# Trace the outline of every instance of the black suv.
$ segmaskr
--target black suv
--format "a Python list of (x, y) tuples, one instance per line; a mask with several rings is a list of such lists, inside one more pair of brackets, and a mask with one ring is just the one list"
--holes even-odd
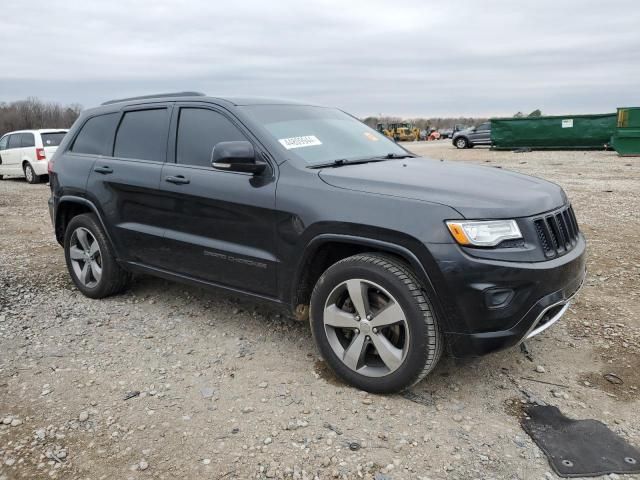
[(511, 346), (544, 330), (561, 317), (585, 276), (585, 241), (567, 197), (559, 186), (536, 178), (494, 168), (419, 158), (339, 109), (271, 100), (209, 97), (189, 92), (112, 101), (82, 113), (52, 159), (50, 211), (58, 242), (63, 246), (70, 275), (80, 291), (93, 299), (121, 292), (134, 272), (242, 293), (287, 307), (299, 320), (309, 319), (317, 347), (330, 365), (345, 381), (371, 392), (394, 392), (410, 386), (432, 371), (445, 348), (454, 356), (475, 356)]

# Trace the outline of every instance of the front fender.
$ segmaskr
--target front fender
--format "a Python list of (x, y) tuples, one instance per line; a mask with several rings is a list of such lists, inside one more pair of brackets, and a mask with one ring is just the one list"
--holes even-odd
[(444, 330), (448, 331), (448, 321), (439, 302), (430, 272), (432, 268), (437, 269), (437, 264), (426, 246), (415, 239), (404, 239), (403, 244), (381, 239), (341, 233), (323, 233), (315, 236), (308, 242), (295, 268), (294, 279), (290, 286), (290, 295), (292, 307), (295, 311), (299, 287), (303, 281), (306, 270), (312, 259), (322, 246), (334, 242), (358, 246), (374, 252), (389, 253), (402, 259), (409, 264), (423, 287), (426, 295), (435, 311), (436, 315), (441, 322)]

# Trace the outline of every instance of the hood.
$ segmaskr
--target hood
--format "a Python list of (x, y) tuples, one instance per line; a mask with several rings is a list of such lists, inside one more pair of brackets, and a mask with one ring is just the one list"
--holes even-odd
[(555, 184), (538, 178), (492, 167), (472, 165), (461, 162), (450, 162), (421, 158), (409, 158), (363, 164), (347, 165), (337, 168), (322, 169), (319, 174), (322, 180), (335, 187), (370, 193), (399, 197), (446, 205), (455, 209), (468, 219), (493, 219), (525, 217), (548, 211), (564, 205), (567, 200), (562, 188)]

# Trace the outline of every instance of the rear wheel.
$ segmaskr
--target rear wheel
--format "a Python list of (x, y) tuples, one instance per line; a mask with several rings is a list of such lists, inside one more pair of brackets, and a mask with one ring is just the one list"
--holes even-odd
[(464, 149), (469, 147), (469, 143), (467, 139), (464, 137), (460, 137), (455, 140), (455, 146), (459, 149)]
[(77, 288), (86, 296), (93, 298), (103, 298), (119, 292), (125, 288), (130, 278), (129, 274), (118, 265), (109, 242), (101, 226), (94, 214), (82, 214), (72, 218), (67, 227), (65, 233), (64, 244), (65, 258), (70, 275)]
[(403, 390), (418, 382), (434, 368), (442, 352), (443, 342), (433, 311), (417, 279), (408, 267), (394, 258), (372, 253), (352, 256), (333, 265), (321, 276), (312, 293), (310, 318), (313, 335), (322, 356), (342, 379), (360, 389), (378, 393), (390, 393)]
[(23, 168), (25, 177), (28, 183), (32, 184), (36, 184), (40, 182), (40, 176), (38, 176), (35, 172), (33, 168), (29, 163), (25, 163)]

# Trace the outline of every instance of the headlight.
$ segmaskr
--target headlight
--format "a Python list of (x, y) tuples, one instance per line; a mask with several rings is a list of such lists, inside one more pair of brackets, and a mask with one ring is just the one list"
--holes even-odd
[(494, 221), (447, 221), (446, 223), (454, 239), (461, 245), (468, 245), (489, 247), (498, 245), (502, 241), (510, 239), (521, 239), (522, 235), (515, 220), (496, 220)]

